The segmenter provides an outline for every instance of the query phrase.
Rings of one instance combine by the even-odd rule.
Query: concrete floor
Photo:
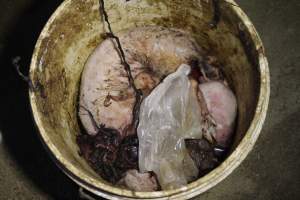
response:
[[[300,37],[300,0],[238,0],[238,2],[252,20],[261,36],[267,51],[271,74],[271,97],[269,111],[263,131],[254,149],[241,166],[230,175],[227,179],[196,199],[207,200],[287,200],[300,199],[300,69]],[[11,58],[17,55],[22,56],[22,66],[28,66],[34,45],[40,31],[50,15],[61,1],[55,0],[0,0],[1,11],[0,18],[0,87],[1,92],[0,106],[0,199],[15,199],[19,200],[26,199],[78,199],[78,187],[63,174],[53,163],[49,158],[38,139],[30,113],[25,84],[17,78],[11,64]]]

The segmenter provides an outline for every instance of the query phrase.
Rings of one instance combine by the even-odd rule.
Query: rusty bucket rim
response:
[[[259,60],[258,69],[260,76],[260,87],[258,102],[256,108],[254,117],[244,137],[235,149],[222,164],[205,176],[192,183],[180,188],[171,190],[152,192],[136,192],[125,189],[118,188],[101,182],[96,178],[89,176],[65,158],[63,156],[49,138],[42,124],[42,117],[38,111],[36,102],[37,100],[34,92],[29,91],[30,104],[35,122],[39,130],[39,135],[46,147],[48,151],[54,159],[57,165],[61,168],[63,172],[79,185],[97,195],[110,199],[185,199],[194,197],[210,189],[223,180],[237,168],[253,148],[255,143],[259,136],[266,117],[270,95],[270,79],[268,63],[262,42],[255,28],[250,20],[239,6],[230,6],[233,12],[235,12],[242,22],[249,33],[258,53]],[[65,0],[52,15],[43,29],[37,41],[32,58],[30,68],[30,77],[33,78],[34,74],[34,70],[36,70],[38,65],[37,56],[39,51],[41,51],[41,42],[49,35],[50,27],[54,20],[64,12],[65,7],[72,3],[73,0]],[[227,0],[227,2],[237,5],[237,3],[233,0]]]

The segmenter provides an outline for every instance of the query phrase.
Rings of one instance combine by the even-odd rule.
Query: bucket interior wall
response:
[[[69,160],[74,166],[81,168],[83,172],[104,182],[87,164],[83,158],[79,156],[76,141],[76,135],[80,133],[78,122],[77,112],[78,92],[81,73],[88,57],[94,49],[103,39],[104,27],[100,19],[97,0],[88,0],[84,2],[77,0],[70,0],[65,3],[64,11],[52,18],[47,32],[42,34],[36,64],[31,70],[31,78],[36,88],[35,93],[37,110],[40,115],[40,121],[48,136],[49,140],[45,142],[54,146],[64,158]],[[216,28],[211,28],[210,23],[213,18],[214,10],[211,1],[155,0],[111,0],[105,2],[112,28],[116,32],[133,27],[147,25],[157,25],[177,28],[190,32],[197,40],[200,45],[212,54],[217,56],[222,65],[225,75],[238,98],[238,117],[232,150],[238,145],[248,128],[253,118],[257,102],[259,90],[259,73],[257,69],[257,54],[248,33],[243,29],[243,24],[232,10],[232,5],[224,2],[220,3],[221,19]]]

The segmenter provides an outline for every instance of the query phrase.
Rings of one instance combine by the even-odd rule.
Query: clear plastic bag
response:
[[[140,122],[137,130],[139,141],[139,168],[141,172],[154,171],[156,174],[162,189],[168,189],[177,188],[186,184],[198,176],[198,170],[194,163],[188,154],[185,145],[184,139],[190,138],[193,139],[201,139],[203,135],[203,128],[201,110],[196,93],[192,86],[191,82],[188,77],[190,70],[190,66],[183,64],[175,72],[166,77],[162,83],[158,85],[142,103],[140,111]]]

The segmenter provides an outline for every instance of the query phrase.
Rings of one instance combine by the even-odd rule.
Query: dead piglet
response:
[[[237,100],[234,94],[230,88],[221,82],[217,81],[208,81],[210,82],[203,83],[199,85],[199,88],[202,93],[207,106],[208,111],[213,118],[216,124],[216,131],[213,135],[218,145],[224,147],[228,147],[230,144],[234,128],[236,118],[237,114]]]

